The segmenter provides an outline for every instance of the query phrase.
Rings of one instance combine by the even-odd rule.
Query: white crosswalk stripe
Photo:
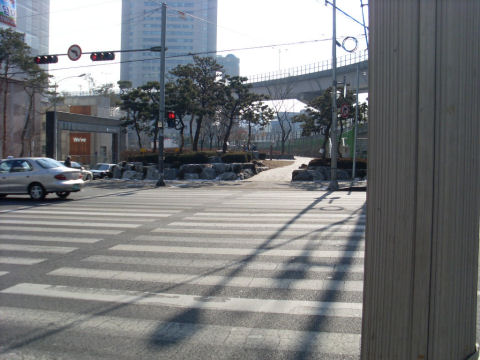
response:
[[[15,257],[6,257],[2,256],[1,258],[0,256],[0,264],[5,264],[26,265],[34,265],[42,262],[46,260],[45,258],[35,258]]]
[[[255,194],[229,190],[176,189],[146,190],[126,198],[115,195],[78,201],[73,206],[61,202],[42,207],[26,208],[0,213],[0,276],[7,281],[0,288],[2,329],[11,329],[0,349],[0,354],[21,354],[26,358],[56,357],[59,351],[79,359],[88,358],[91,354],[80,355],[86,344],[96,344],[95,356],[115,358],[115,351],[121,351],[124,358],[162,358],[162,352],[179,346],[193,352],[200,346],[213,352],[242,350],[270,354],[277,352],[305,352],[310,359],[358,359],[360,351],[365,233],[364,197],[331,194],[322,200],[323,194],[297,191],[279,191],[274,197],[257,191]],[[43,340],[51,337],[55,345],[53,350],[24,336]],[[181,359],[182,353],[173,352],[170,358]],[[72,345],[72,335],[80,342]]]

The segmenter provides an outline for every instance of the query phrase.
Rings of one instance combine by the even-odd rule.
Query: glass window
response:
[[[29,164],[27,160],[13,160],[11,164],[10,172],[22,172],[31,171],[32,169],[31,165]]]
[[[43,159],[38,159],[37,158],[36,163],[43,168],[47,169],[59,167],[63,166],[62,164],[55,160],[48,158],[41,158]]]

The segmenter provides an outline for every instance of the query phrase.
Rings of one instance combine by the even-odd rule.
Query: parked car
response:
[[[64,198],[68,197],[70,193],[79,191],[84,187],[84,183],[81,171],[71,168],[66,167],[59,162],[50,158],[46,158],[25,157],[23,158],[11,158],[5,159],[0,162],[0,198],[4,197],[9,194],[29,194],[32,199],[37,200],[43,200],[48,193],[56,193],[57,197]]]
[[[91,171],[87,170],[84,166],[77,162],[71,161],[71,168],[79,170],[82,172],[83,177],[82,177],[84,181],[88,181],[93,179],[93,175]],[[64,165],[65,165],[65,162],[63,161],[60,162]]]
[[[101,163],[97,163],[94,167],[90,169],[93,175],[93,179],[103,178],[107,177],[109,178],[113,177],[113,169],[116,165],[117,164]]]

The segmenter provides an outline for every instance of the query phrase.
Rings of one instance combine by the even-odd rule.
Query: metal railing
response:
[[[247,83],[251,83],[281,79],[289,77],[309,74],[332,69],[332,61],[330,59],[323,61],[292,68],[284,69],[278,71],[259,74],[247,76],[248,80]],[[368,60],[368,51],[366,49],[362,51],[345,55],[337,58],[337,66],[340,67],[354,64]]]

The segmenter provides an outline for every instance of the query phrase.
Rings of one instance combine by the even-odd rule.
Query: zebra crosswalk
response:
[[[117,359],[145,358],[202,359],[209,358],[359,359],[362,306],[365,215],[365,194],[334,194],[305,192],[298,190],[263,192],[232,189],[166,189],[140,191],[125,198],[118,196],[91,197],[73,202],[61,202],[0,212],[0,359],[31,358],[79,359],[94,358]]]

